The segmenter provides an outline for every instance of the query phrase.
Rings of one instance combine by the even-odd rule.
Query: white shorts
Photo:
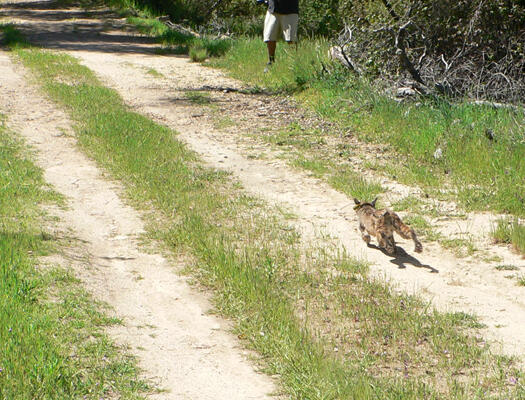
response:
[[[271,13],[267,11],[264,24],[264,29],[263,38],[264,42],[273,41],[277,41],[281,32],[283,32],[284,40],[288,42],[297,42],[297,31],[299,18],[298,14],[283,14]]]

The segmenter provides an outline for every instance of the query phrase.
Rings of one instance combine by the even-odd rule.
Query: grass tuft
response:
[[[521,224],[517,218],[512,219],[502,219],[498,221],[496,227],[492,231],[492,236],[496,243],[500,243],[511,244],[519,253],[525,254],[525,225]]]
[[[198,46],[192,46],[189,51],[189,56],[191,61],[194,62],[201,62],[205,61],[208,56],[206,49],[202,47]]]
[[[3,34],[2,42],[7,46],[11,48],[25,48],[29,46],[29,42],[27,40],[13,24],[0,24],[0,30]]]
[[[496,270],[501,271],[515,271],[519,270],[519,267],[512,265],[507,265],[501,264],[503,265],[497,265],[495,268]]]
[[[178,54],[189,54],[191,60],[195,62],[202,62],[210,57],[218,57],[226,53],[230,48],[232,43],[230,39],[218,39],[206,37],[195,37],[192,35],[183,33],[170,28],[159,20],[151,18],[139,17],[127,17],[128,22],[132,24],[142,33],[155,37],[157,41],[165,46],[161,51],[165,53]]]

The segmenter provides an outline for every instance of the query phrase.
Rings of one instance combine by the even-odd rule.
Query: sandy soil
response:
[[[497,264],[515,265],[525,272],[525,261],[506,247],[492,245],[487,235],[496,216],[488,214],[469,214],[465,220],[440,221],[440,229],[451,234],[466,233],[475,237],[479,252],[468,258],[458,258],[435,243],[424,243],[423,254],[414,254],[412,243],[400,240],[401,254],[395,259],[366,246],[358,233],[355,215],[349,206],[351,199],[305,173],[292,169],[267,146],[256,142],[247,143],[244,134],[253,131],[254,118],[267,123],[284,123],[304,116],[290,102],[236,92],[242,85],[219,72],[190,62],[184,57],[154,55],[154,46],[149,39],[126,33],[123,20],[90,20],[79,10],[55,10],[46,2],[9,3],[3,10],[4,15],[26,29],[31,41],[72,54],[94,71],[109,86],[116,89],[131,107],[176,130],[180,138],[212,166],[232,172],[250,192],[290,209],[297,215],[296,224],[306,241],[329,234],[352,254],[371,262],[373,273],[385,277],[401,290],[422,295],[440,309],[473,312],[487,325],[485,332],[497,351],[522,356],[525,352],[525,290],[494,267],[496,263],[484,261],[491,255],[501,257]],[[215,327],[224,323],[201,314],[208,308],[200,297],[189,290],[182,279],[171,273],[166,261],[160,256],[142,255],[133,238],[143,228],[135,212],[118,201],[118,185],[104,180],[88,160],[68,160],[72,152],[81,157],[74,149],[74,139],[60,136],[56,127],[67,123],[64,116],[54,117],[58,112],[25,83],[19,66],[13,67],[3,52],[1,61],[2,76],[14,81],[11,86],[2,80],[2,111],[9,116],[9,123],[21,131],[39,151],[39,158],[49,180],[71,199],[75,211],[67,212],[62,216],[89,244],[91,253],[95,262],[91,287],[105,287],[97,293],[115,307],[118,314],[125,315],[129,325],[117,334],[121,340],[141,345],[149,350],[137,352],[146,370],[166,384],[174,373],[179,373],[187,357],[198,363],[186,367],[199,377],[202,366],[210,366],[210,382],[223,377],[223,389],[234,393],[238,382],[249,382],[254,392],[238,398],[255,398],[271,390],[271,382],[250,370],[239,354],[235,341]],[[242,116],[232,129],[219,129],[206,109],[187,101],[186,92],[207,90],[221,115]],[[411,188],[382,178],[383,184],[390,188],[385,201],[420,192],[417,188]],[[137,327],[149,324],[162,333],[154,340]],[[171,344],[159,343],[157,339],[164,336],[172,338]],[[252,374],[250,378],[239,379],[235,373]],[[103,186],[113,194],[100,195]],[[136,271],[146,279],[135,281]],[[169,367],[165,366],[173,357],[177,360]],[[177,346],[186,344],[186,350],[178,351]],[[133,298],[137,293],[145,293],[140,299]],[[54,173],[62,174],[62,178],[53,178]],[[34,106],[26,107],[28,101],[34,102]],[[153,69],[163,76],[149,73]],[[176,313],[178,304],[183,315]],[[253,157],[254,152],[265,157]]]

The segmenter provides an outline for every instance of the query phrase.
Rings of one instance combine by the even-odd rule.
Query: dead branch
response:
[[[428,14],[420,13],[419,5],[426,4],[423,0],[414,0],[394,3],[394,0],[380,0],[388,13],[386,19],[381,9],[381,15],[366,21],[358,20],[339,34],[330,52],[332,58],[337,60],[354,73],[365,74],[374,74],[385,88],[391,93],[396,93],[394,87],[417,89],[416,91],[424,94],[444,94],[451,97],[466,97],[494,102],[523,104],[525,97],[525,56],[521,50],[520,43],[525,43],[525,30],[516,28],[510,33],[493,29],[491,41],[483,40],[488,34],[483,30],[485,21],[490,17],[491,3],[485,0],[476,0],[469,10],[468,19],[455,21],[457,29],[452,38],[436,35],[435,26],[429,25]],[[399,92],[404,96],[414,92],[404,89]],[[448,29],[440,29],[438,33],[445,33]],[[394,50],[396,57],[391,57]],[[444,14],[442,20],[448,17]]]
[[[330,58],[334,60],[338,60],[341,64],[356,74],[360,76],[360,71],[356,65],[350,58],[345,51],[343,46],[332,46],[329,51]]]
[[[188,28],[179,24],[174,24],[176,23],[171,22],[169,16],[160,16],[156,19],[161,22],[165,25],[170,29],[181,33],[185,35],[196,37],[200,37],[200,35],[196,32],[195,32]]]
[[[406,53],[404,41],[407,27],[413,23],[409,21],[402,25],[399,29],[395,39],[396,53],[398,55],[402,68],[406,69],[410,74],[415,81],[425,86],[426,85],[419,73],[413,65],[409,59]]]
[[[355,74],[360,75],[361,71],[355,62],[353,62],[350,56],[346,50],[351,44],[353,36],[353,29],[349,26],[345,24],[343,31],[339,35],[336,41],[337,45],[330,48],[329,53],[331,59],[337,60],[344,66],[350,70]]]
[[[382,2],[389,13],[393,19],[397,22],[401,21],[400,20],[400,18],[397,14],[388,0],[382,0]]]

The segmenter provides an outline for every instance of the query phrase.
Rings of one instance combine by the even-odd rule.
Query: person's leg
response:
[[[297,44],[297,37],[298,21],[299,19],[298,14],[285,14],[287,15],[282,15],[281,22],[283,32],[284,40],[290,44]]]
[[[267,11],[265,19],[264,26],[263,38],[267,45],[268,57],[268,63],[270,64],[274,62],[275,58],[276,44],[278,36],[280,29],[280,24],[277,16]]]
[[[269,63],[273,63],[275,60],[276,42],[277,41],[268,41],[267,43],[266,41],[268,53]]]

